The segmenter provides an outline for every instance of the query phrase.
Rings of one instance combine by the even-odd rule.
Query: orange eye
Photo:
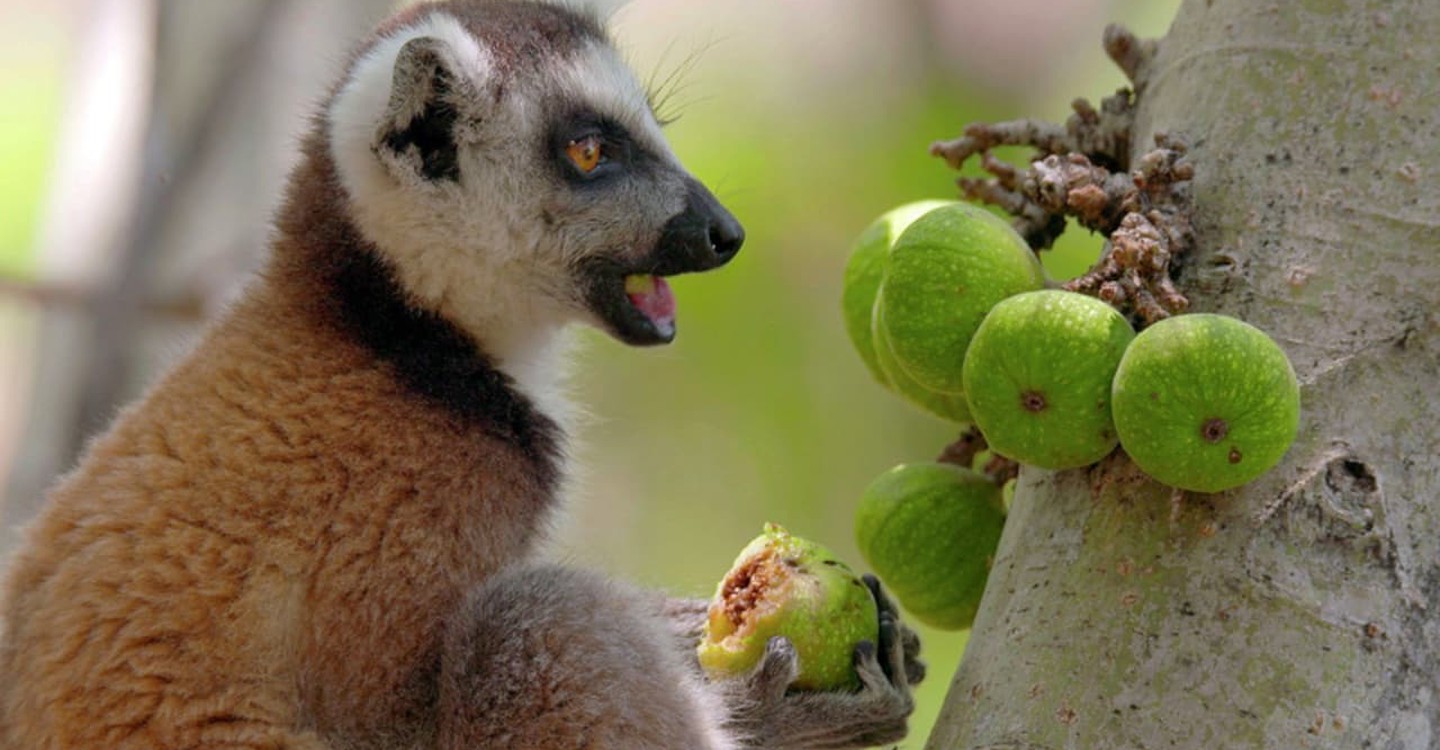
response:
[[[591,135],[571,142],[566,146],[566,154],[575,166],[583,173],[588,174],[594,171],[604,159],[600,139],[596,136]]]

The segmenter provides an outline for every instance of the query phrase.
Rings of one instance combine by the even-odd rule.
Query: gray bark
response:
[[[1024,469],[982,608],[928,748],[1378,748],[1416,750],[1440,747],[1440,339],[1440,95],[1440,4],[1430,0],[1312,0],[1267,4],[1246,0],[1187,0],[1154,59],[1140,72],[1145,88],[1132,144],[1144,151],[1157,130],[1183,135],[1191,143],[1198,247],[1180,279],[1195,308],[1233,315],[1263,328],[1286,348],[1303,386],[1301,435],[1282,464],[1256,482],[1225,494],[1179,496],[1147,479],[1121,454],[1087,470],[1053,473]]]

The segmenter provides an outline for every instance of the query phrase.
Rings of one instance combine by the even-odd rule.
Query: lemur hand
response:
[[[747,747],[784,750],[869,747],[897,741],[906,736],[908,718],[914,707],[911,688],[925,678],[925,665],[919,661],[920,638],[900,620],[898,610],[873,575],[865,575],[864,580],[876,599],[879,615],[879,643],[863,642],[857,645],[854,656],[856,671],[863,685],[858,692],[802,692],[788,690],[799,670],[796,652],[788,638],[772,637],[760,663],[748,676],[718,684],[732,713],[731,730],[738,734]]]

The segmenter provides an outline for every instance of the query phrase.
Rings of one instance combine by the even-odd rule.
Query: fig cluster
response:
[[[1155,322],[1137,336],[1124,316],[1098,298],[1045,287],[1043,272],[1027,244],[1007,223],[982,209],[959,203],[905,205],[879,218],[857,241],[847,272],[843,306],[852,341],[878,380],[928,410],[953,420],[974,422],[994,454],[1053,471],[1091,465],[1121,445],[1140,468],[1164,484],[1191,491],[1218,492],[1247,483],[1272,468],[1286,453],[1298,430],[1299,394],[1295,374],[1283,351],[1266,334],[1239,320],[1215,314],[1185,314]],[[869,331],[860,324],[866,300],[871,303]]]
[[[1139,467],[1161,483],[1189,491],[1218,492],[1249,482],[1279,463],[1299,429],[1299,393],[1294,371],[1282,350],[1266,334],[1239,320],[1215,314],[1185,314],[1156,321],[1138,335],[1123,314],[1096,297],[1050,288],[1030,246],[1005,222],[984,210],[959,202],[927,201],[898,207],[873,222],[856,241],[846,271],[842,306],[846,329],[873,378],[915,405],[948,420],[974,424],[993,454],[1049,470],[1090,466],[1121,445]],[[992,476],[950,463],[914,463],[898,466],[874,480],[863,492],[855,520],[860,552],[904,607],[920,621],[940,629],[965,629],[973,622],[1005,520],[1004,492]]]
[[[846,268],[842,307],[846,327],[854,345],[876,380],[915,405],[949,421],[968,422],[971,418],[962,390],[960,363],[972,337],[991,306],[1016,293],[1043,288],[1045,279],[1040,264],[1026,243],[1003,220],[978,207],[954,201],[925,201],[897,207],[875,221],[858,237]]]

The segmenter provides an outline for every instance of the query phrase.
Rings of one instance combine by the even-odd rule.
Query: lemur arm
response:
[[[897,609],[874,576],[866,575],[863,579],[874,595],[879,609],[879,643],[861,642],[855,650],[855,668],[863,684],[858,692],[801,692],[788,689],[800,670],[794,646],[784,637],[771,638],[760,664],[745,677],[709,683],[719,692],[730,713],[729,729],[749,747],[767,750],[791,750],[868,747],[898,741],[906,735],[907,721],[914,705],[910,689],[925,677],[925,665],[918,659],[920,648],[919,636],[902,622]],[[709,603],[702,600],[678,599],[669,601],[664,609],[679,643],[692,658]]]

